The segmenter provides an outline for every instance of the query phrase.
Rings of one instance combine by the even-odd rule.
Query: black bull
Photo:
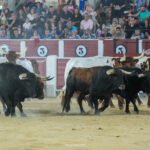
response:
[[[12,116],[15,115],[15,107],[17,104],[21,112],[23,111],[22,108],[21,102],[24,101],[25,98],[44,98],[43,88],[43,84],[41,78],[30,72],[22,66],[9,63],[2,63],[4,64],[0,64],[0,96],[7,107],[5,114],[7,117],[10,113]],[[47,80],[51,80],[53,78],[47,78]]]
[[[64,110],[69,111],[70,109],[70,99],[76,91],[80,91],[80,93],[78,97],[78,102],[80,107],[81,113],[84,112],[82,105],[82,100],[85,96],[85,95],[89,94],[91,87],[93,84],[94,77],[95,79],[99,73],[99,71],[102,76],[100,77],[109,77],[105,80],[105,78],[103,78],[101,83],[104,83],[104,84],[102,84],[98,85],[103,87],[101,88],[106,90],[104,94],[103,92],[104,95],[109,95],[109,100],[112,95],[112,90],[118,89],[116,88],[122,89],[124,86],[123,78],[122,77],[124,73],[122,73],[122,71],[118,69],[114,69],[114,72],[112,73],[110,72],[113,68],[109,66],[103,66],[105,67],[101,67],[83,68],[73,68],[70,72],[67,78],[66,87],[65,100],[63,108],[63,112]],[[109,85],[108,87],[105,87],[105,85],[106,84]],[[91,101],[91,105],[93,102],[95,103],[96,101]],[[97,113],[98,108],[95,108]],[[96,104],[95,105],[95,107],[98,107]],[[96,83],[94,83],[94,84],[98,84]],[[108,88],[107,90],[105,88]],[[107,82],[105,83],[103,82]]]
[[[113,69],[112,67],[108,66],[103,66],[105,67],[100,67],[96,69],[96,70],[90,79],[91,80],[86,80],[89,82],[83,82],[81,79],[81,75],[83,80],[85,80],[86,76],[82,76],[80,71],[78,74],[80,74],[80,79],[76,77],[73,70],[75,70],[78,68],[74,68],[71,70],[67,79],[66,88],[65,101],[64,105],[63,110],[69,111],[70,109],[70,99],[75,91],[79,91],[81,92],[78,98],[81,101],[84,97],[84,95],[88,93],[90,96],[90,100],[91,104],[94,104],[95,108],[95,112],[96,114],[100,112],[105,110],[108,106],[109,101],[112,95],[112,93],[118,94],[125,98],[127,103],[126,108],[126,112],[129,113],[129,105],[130,101],[132,102],[134,106],[134,110],[138,113],[138,109],[136,105],[135,104],[135,99],[137,95],[137,93],[141,90],[148,93],[150,92],[149,73],[145,71],[143,75],[143,73],[140,69],[136,68],[125,67],[123,68],[117,68]],[[98,99],[104,99],[104,104],[98,111]],[[79,103],[81,111],[82,112],[83,111],[81,102]],[[124,88],[123,90],[123,86],[124,84]]]

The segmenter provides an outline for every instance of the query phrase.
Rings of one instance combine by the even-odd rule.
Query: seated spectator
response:
[[[93,22],[89,17],[87,13],[84,14],[84,19],[81,21],[80,26],[80,30],[83,31],[88,29],[88,30],[92,31],[93,29]]]
[[[148,21],[150,14],[150,12],[144,8],[146,7],[144,6],[142,6],[140,11],[138,13],[140,19],[140,23],[144,28],[144,26],[147,27],[148,25]]]
[[[112,15],[113,13],[113,19],[114,17],[117,18],[121,18],[125,7],[126,5],[125,6],[125,1],[123,0],[113,0],[113,7],[112,12],[113,10]]]
[[[100,34],[102,35],[98,38],[101,40],[108,39],[112,39],[112,34],[108,32],[108,29],[106,28],[103,29],[103,34]]]
[[[96,37],[96,35],[92,33],[91,32],[89,29],[85,29],[87,30],[84,30],[84,32],[81,38],[84,39],[95,39]]]
[[[66,25],[65,29],[65,33],[66,33],[68,37],[72,31],[73,30],[77,30],[77,29],[73,24],[71,20],[69,20]]]
[[[82,19],[82,17],[79,11],[79,8],[76,7],[74,10],[72,17],[72,21],[74,25],[75,26],[76,26],[79,31],[80,28],[80,23]]]
[[[145,5],[147,0],[134,0],[135,5],[138,11],[139,9],[140,11],[140,7]]]
[[[6,25],[7,21],[7,19],[5,13],[2,12],[0,18],[0,24],[5,25]]]
[[[40,2],[37,2],[36,5],[35,11],[38,15],[39,17],[40,15],[42,10],[42,6]]]
[[[32,21],[34,20],[35,11],[33,7],[27,15],[27,16],[31,22]]]
[[[50,31],[49,30],[45,30],[45,33],[42,37],[42,39],[53,39],[54,37],[54,35],[50,33]]]
[[[116,32],[114,34],[113,39],[125,39],[125,34],[126,33],[122,32],[121,27],[117,27],[116,30]]]
[[[26,15],[23,10],[24,9],[19,9],[19,13],[18,11],[17,17],[19,21],[19,25],[22,25],[24,22]]]
[[[75,29],[72,29],[71,34],[69,37],[69,39],[80,39],[80,35],[79,37],[77,29],[73,28]]]
[[[8,37],[5,29],[1,29],[0,32],[0,39],[8,39]]]
[[[117,22],[114,20],[110,29],[110,32],[113,36],[115,34],[117,26]]]
[[[49,22],[50,21],[56,22],[56,18],[58,17],[57,13],[54,7],[54,6],[51,5],[48,10],[47,17]]]
[[[46,9],[46,14],[47,12],[47,11],[50,6],[50,2],[49,2],[46,0],[42,0],[42,2],[43,6],[42,6],[45,11]]]
[[[107,22],[106,17],[105,9],[103,7],[101,3],[98,8],[96,10],[97,15],[96,18],[99,24],[101,25],[102,23],[106,24],[106,20]]]
[[[107,27],[105,26],[107,25],[103,24],[99,26],[101,27],[97,29],[97,35],[96,33],[97,37],[98,37],[102,36],[100,35],[103,34],[103,29]]]
[[[139,24],[137,24],[135,18],[131,17],[133,18],[130,18],[128,23],[127,24],[126,26],[125,24],[125,29],[126,39],[130,39],[132,35],[135,31],[135,28],[139,28]]]
[[[61,22],[59,22],[57,27],[56,30],[56,36],[55,34],[56,39],[59,39],[64,38],[64,30]]]
[[[135,29],[135,33],[132,34],[131,39],[144,39],[144,33],[140,32],[140,30],[141,29],[137,28]]]
[[[74,10],[73,0],[68,0],[67,5],[68,11],[73,14]]]
[[[22,39],[21,33],[20,35],[17,28],[13,30],[13,33],[11,38],[14,39]]]
[[[62,11],[60,15],[60,20],[63,24],[63,26],[66,26],[66,24],[70,19],[71,21],[72,15],[68,10],[67,6],[64,6]]]
[[[37,30],[34,30],[33,35],[30,39],[38,39],[36,38],[40,39],[40,35],[39,35]]]

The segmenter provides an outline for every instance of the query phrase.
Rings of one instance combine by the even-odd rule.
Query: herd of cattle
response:
[[[136,57],[126,57],[125,54],[122,58],[116,57],[104,57],[74,58],[69,60],[66,66],[64,75],[65,85],[60,93],[62,97],[61,103],[63,107],[63,111],[65,110],[67,113],[70,109],[70,105],[71,97],[76,94],[81,113],[85,112],[82,105],[82,101],[86,99],[88,103],[91,108],[95,108],[95,114],[98,114],[103,111],[107,108],[109,104],[113,105],[111,98],[114,93],[117,98],[120,109],[123,109],[124,100],[125,98],[126,103],[125,113],[130,113],[129,108],[130,101],[134,106],[134,110],[137,114],[139,112],[136,103],[136,99],[140,105],[142,102],[138,96],[138,92],[142,91],[148,94],[148,105],[150,108],[150,70],[149,72],[150,64],[150,58],[144,56],[144,52],[140,56]],[[3,57],[0,57],[0,96],[4,111],[6,116],[15,116],[15,107],[17,106],[22,116],[25,115],[23,111],[21,102],[22,102],[27,98],[35,98],[44,99],[44,94],[43,89],[45,84],[42,82],[54,79],[50,77],[44,77],[39,75],[38,64],[35,60],[31,61],[24,59],[23,61],[17,58],[21,55],[15,52],[11,51],[7,53],[3,53]],[[102,106],[99,108],[98,106],[99,102],[102,102]]]
[[[103,111],[107,108],[110,102],[112,103],[111,98],[114,93],[118,99],[119,104],[121,109],[125,98],[126,104],[125,112],[130,113],[129,109],[129,105],[130,101],[133,104],[135,113],[138,113],[139,111],[136,105],[136,98],[140,105],[142,102],[138,96],[138,91],[142,91],[148,94],[148,105],[150,108],[150,96],[149,98],[150,90],[150,70],[149,72],[150,64],[150,57],[144,57],[144,51],[140,56],[136,57],[126,57],[125,54],[122,58],[100,57],[88,58],[72,59],[67,63],[64,76],[65,80],[65,85],[61,91],[63,110],[67,112],[70,110],[70,101],[72,96],[76,93],[78,104],[79,104],[81,113],[85,113],[82,104],[82,100],[86,98],[90,106],[95,108],[95,114],[98,114]],[[98,108],[99,101],[103,102],[101,107]]]

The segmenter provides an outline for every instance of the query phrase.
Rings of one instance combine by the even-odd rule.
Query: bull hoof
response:
[[[126,114],[130,114],[130,111],[126,111]]]
[[[115,105],[110,105],[111,108],[115,108]]]
[[[100,112],[97,110],[95,110],[95,115],[100,115]]]
[[[81,115],[85,115],[86,114],[85,111],[81,111]]]
[[[10,115],[12,116],[10,117],[16,117],[16,114],[14,113]]]
[[[21,113],[20,116],[22,117],[26,117],[28,116],[24,113]]]
[[[138,105],[143,105],[143,102],[139,102]]]
[[[119,106],[119,108],[121,111],[124,107],[123,106]]]
[[[10,112],[6,111],[5,114],[5,116],[9,116],[10,114]]]

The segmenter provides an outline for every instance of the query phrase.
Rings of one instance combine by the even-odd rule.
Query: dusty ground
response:
[[[25,118],[20,117],[17,111],[17,118],[5,117],[3,113],[0,116],[0,150],[150,150],[150,112],[146,105],[139,106],[140,114],[136,115],[133,111],[133,106],[130,107],[131,115],[126,115],[123,110],[119,110],[116,104],[116,108],[109,108],[99,116],[94,116],[92,112],[86,115],[79,115],[79,108],[75,101],[71,105],[71,112],[68,114],[61,114],[60,100],[55,99],[46,99],[42,101],[39,100],[27,101],[23,103],[25,112],[29,116]],[[84,104],[84,108],[86,108],[86,111],[90,110],[86,104]]]

